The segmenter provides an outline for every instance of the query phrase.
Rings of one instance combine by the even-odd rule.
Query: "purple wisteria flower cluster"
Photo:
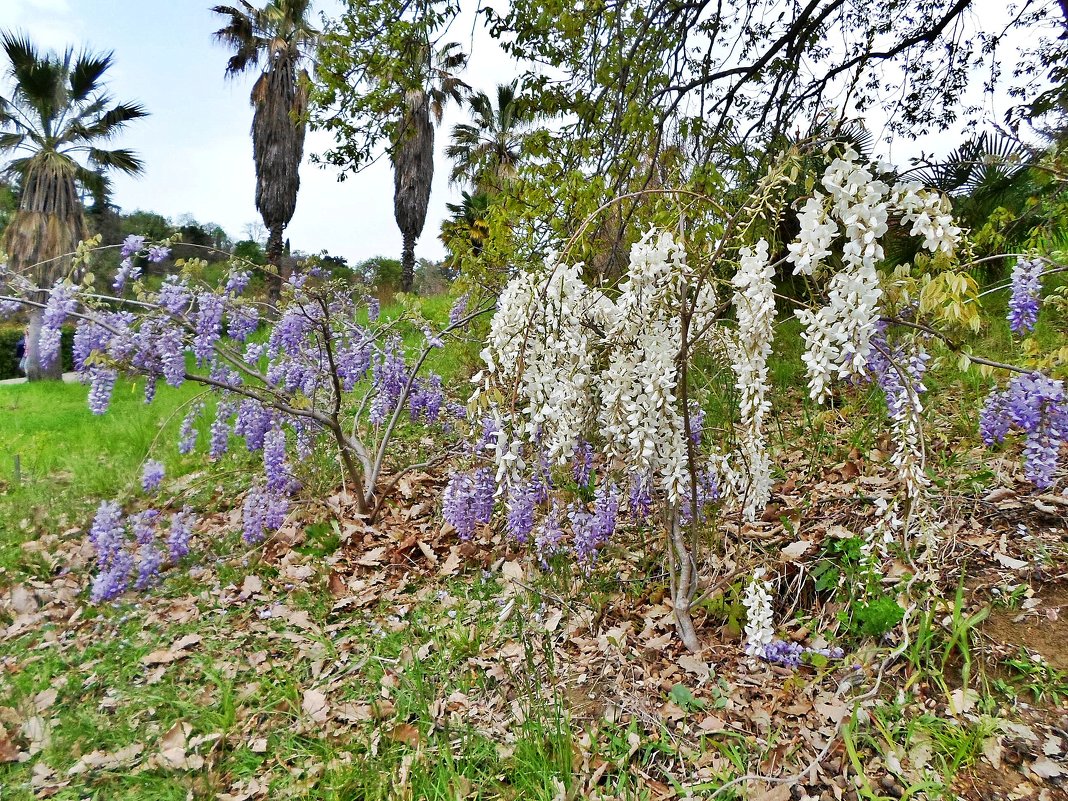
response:
[[[980,432],[984,442],[989,446],[1004,441],[1010,431],[1016,430],[1026,436],[1024,451],[1026,477],[1039,488],[1044,489],[1052,486],[1062,444],[1068,436],[1068,403],[1063,382],[1038,373],[1015,375],[1004,390],[994,389],[987,398],[980,417]]]
[[[828,659],[841,659],[844,655],[844,650],[838,647],[820,648],[804,647],[798,643],[775,638],[763,648],[763,653],[758,655],[767,662],[781,665],[785,667],[796,669],[802,664],[804,657],[816,655]]]
[[[531,475],[499,489],[493,468],[482,467],[465,472],[459,471],[451,473],[443,498],[443,516],[463,540],[470,540],[479,524],[490,524],[499,498],[505,533],[519,545],[532,544],[542,565],[547,568],[549,557],[568,548],[582,567],[588,571],[596,561],[599,553],[614,535],[622,512],[624,494],[614,482],[594,478],[595,449],[591,443],[581,440],[577,443],[569,468],[559,476],[560,484],[555,486],[553,473],[543,453],[534,459]],[[480,433],[477,443],[468,448],[468,453],[476,457],[496,443],[499,433],[492,416],[485,416],[475,430]],[[633,518],[636,502],[640,514],[647,515],[652,502],[647,489],[631,490],[630,511]],[[592,492],[592,501],[588,503],[576,498],[565,504],[558,495],[574,488],[571,481],[585,493]],[[642,482],[635,481],[633,486],[642,487]]]
[[[167,259],[171,253],[170,247],[162,245],[151,245],[145,253],[146,237],[138,235],[129,235],[124,241],[120,250],[121,262],[112,287],[118,291],[122,291],[128,282],[138,279],[142,274],[141,260],[146,260],[151,263],[160,263]]]
[[[1011,294],[1008,305],[1008,319],[1012,332],[1022,334],[1032,331],[1037,320],[1040,305],[1041,287],[1041,279],[1046,265],[1042,259],[1027,260],[1021,257],[1018,260],[1011,273]]]
[[[890,417],[894,420],[903,420],[910,409],[920,410],[920,396],[925,392],[924,378],[930,357],[915,337],[906,340],[890,339],[888,322],[879,320],[871,340],[871,350],[867,364],[867,373],[883,391]]]
[[[443,496],[443,515],[445,520],[456,529],[461,539],[470,540],[478,524],[488,524],[492,518],[496,485],[492,471],[488,468],[480,468],[470,472],[454,473],[450,478]]]
[[[196,519],[188,506],[170,515],[165,539],[162,528],[163,515],[158,510],[150,509],[125,518],[119,505],[112,501],[103,501],[99,507],[88,537],[96,556],[96,574],[90,587],[90,598],[96,603],[113,600],[131,588],[143,591],[153,586],[159,579],[159,575],[164,565],[179,563],[189,553],[189,542]]]

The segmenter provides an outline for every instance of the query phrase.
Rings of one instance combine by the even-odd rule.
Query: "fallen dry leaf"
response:
[[[419,746],[421,739],[419,729],[412,724],[402,723],[394,727],[389,733],[389,737],[396,742],[402,743],[414,748]]]
[[[322,693],[316,690],[308,690],[304,692],[302,702],[302,710],[313,722],[320,723],[325,723],[329,715],[329,707],[326,696]]]
[[[67,775],[78,775],[92,770],[105,769],[111,769],[129,766],[143,752],[144,748],[143,744],[136,743],[125,747],[115,752],[111,753],[97,750],[83,756],[68,770]]]
[[[0,728],[0,764],[14,762],[18,761],[19,752],[12,741],[4,731]]]

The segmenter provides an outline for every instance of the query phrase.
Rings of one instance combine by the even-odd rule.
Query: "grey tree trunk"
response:
[[[45,368],[40,365],[40,354],[39,341],[43,320],[43,310],[38,308],[32,308],[29,313],[29,324],[25,344],[25,353],[27,362],[26,373],[28,381],[59,380],[62,376],[62,355],[58,354],[53,363]]]
[[[268,300],[272,308],[276,307],[280,298],[283,279],[283,226],[279,225],[270,230],[267,246],[266,257],[271,268],[271,273],[268,278]]]
[[[413,286],[414,280],[415,246],[416,237],[406,233],[403,238],[401,289],[405,292],[410,292]]]

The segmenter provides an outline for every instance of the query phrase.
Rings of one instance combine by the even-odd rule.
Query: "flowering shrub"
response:
[[[768,240],[745,241],[746,221],[760,210],[744,209],[723,226],[741,232],[732,240],[720,241],[710,262],[699,268],[688,262],[685,249],[670,232],[650,230],[632,249],[629,269],[614,291],[585,284],[580,266],[551,258],[543,271],[516,276],[500,296],[470,406],[482,434],[472,451],[474,472],[454,472],[446,495],[445,516],[465,537],[492,517],[491,498],[503,508],[505,528],[518,543],[531,542],[542,561],[568,544],[579,563],[588,567],[610,538],[620,514],[642,521],[656,508],[666,533],[673,605],[680,634],[689,648],[699,647],[688,611],[698,591],[697,529],[717,505],[737,509],[746,520],[758,518],[770,498],[772,462],[764,431],[769,410],[767,364],[774,336],[775,306],[773,276],[783,262],[818,281],[820,304],[795,312],[802,323],[809,394],[816,402],[826,400],[835,381],[873,381],[883,390],[896,446],[892,461],[898,476],[898,497],[878,498],[876,522],[867,530],[866,563],[873,571],[893,538],[931,532],[917,511],[926,484],[921,419],[928,339],[940,333],[931,324],[974,326],[974,282],[951,269],[961,232],[950,217],[947,199],[916,184],[880,180],[889,167],[863,164],[848,147],[828,165],[819,190],[799,206],[800,233],[774,264]],[[729,363],[735,379],[739,415],[730,441],[712,442],[705,437],[700,401],[687,378],[697,358]],[[1063,430],[1062,395],[1046,386],[1041,404],[1005,418],[1030,435],[1028,460],[1048,466]],[[746,595],[750,654],[794,664],[805,650],[774,639],[768,590],[756,579]],[[905,269],[883,277],[878,270],[891,217],[930,254],[922,283]],[[717,277],[730,265],[730,308],[719,300]],[[1033,277],[1022,292],[1034,293]]]
[[[427,425],[445,425],[449,416],[463,415],[463,408],[446,402],[441,377],[422,370],[430,351],[443,345],[442,337],[478,315],[454,310],[450,324],[435,332],[425,320],[412,319],[425,330],[422,344],[407,354],[398,331],[405,320],[380,320],[377,304],[352,295],[350,288],[323,275],[294,275],[273,319],[269,308],[245,294],[250,274],[235,262],[222,289],[198,285],[193,279],[198,263],[185,264],[181,274],[168,276],[157,292],[136,283],[138,258],[156,262],[166,257],[166,245],[147,245],[143,237],[129,237],[122,246],[123,261],[115,286],[133,285],[127,298],[95,293],[90,276],[82,286],[61,280],[47,293],[41,337],[42,359],[55,358],[60,324],[75,318],[75,366],[90,386],[88,404],[95,414],[105,414],[119,374],[145,378],[145,402],[151,402],[160,381],[175,388],[190,380],[217,396],[207,449],[211,459],[220,459],[240,436],[249,452],[262,452],[263,472],[254,480],[244,503],[243,534],[246,541],[257,542],[284,522],[298,483],[291,462],[293,452],[302,460],[320,445],[336,449],[344,469],[346,487],[360,512],[374,520],[390,490],[403,473],[426,464],[395,468],[389,481],[383,481],[390,441],[402,416]],[[90,536],[98,554],[99,573],[92,594],[98,600],[116,597],[132,579],[139,589],[149,586],[165,559],[153,540],[162,515],[154,511],[124,522],[117,506],[104,502]],[[187,454],[197,447],[197,420],[208,412],[209,405],[197,400],[179,426],[179,451]],[[188,551],[189,515],[172,517],[167,551],[172,562]],[[18,276],[4,274],[4,301],[34,304],[34,290]],[[162,464],[147,462],[141,481],[146,492],[156,490],[163,477]],[[131,535],[137,547],[122,544]]]

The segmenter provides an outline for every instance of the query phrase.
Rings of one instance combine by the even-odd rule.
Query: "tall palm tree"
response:
[[[426,70],[426,86],[406,90],[400,123],[397,127],[390,153],[394,168],[394,205],[395,219],[403,236],[401,291],[410,291],[414,280],[415,243],[422,232],[425,223],[434,169],[434,141],[435,123],[440,124],[445,104],[451,99],[458,103],[462,101],[462,93],[469,87],[453,73],[466,63],[466,56],[455,43],[446,44],[435,54],[427,42],[413,50],[429,63],[437,61]]]
[[[518,92],[517,81],[497,86],[495,104],[486,93],[478,92],[468,100],[473,123],[460,123],[453,127],[452,143],[446,150],[446,155],[455,162],[450,178],[453,183],[468,181],[477,192],[495,193],[501,191],[507,181],[515,177],[521,156],[524,135],[531,125],[530,106]]]
[[[245,0],[240,0],[242,8],[223,5],[213,7],[212,11],[230,18],[228,24],[214,34],[216,39],[229,45],[236,51],[227,64],[226,75],[232,77],[258,67],[262,58],[262,70],[252,89],[250,100],[254,110],[252,127],[253,151],[257,180],[255,203],[268,231],[267,256],[273,275],[270,285],[271,297],[277,299],[288,268],[283,257],[284,242],[283,233],[293,216],[299,187],[299,166],[303,156],[309,75],[300,65],[316,41],[318,33],[309,22],[311,0],[269,0],[263,8],[257,8]]]
[[[75,53],[69,48],[62,54],[40,52],[26,37],[4,32],[0,44],[10,64],[6,76],[11,87],[8,95],[0,97],[0,153],[10,158],[5,169],[19,184],[21,192],[19,207],[4,232],[0,248],[7,253],[12,268],[29,276],[38,287],[48,287],[69,265],[69,256],[86,235],[85,213],[80,197],[84,193],[97,198],[106,196],[110,169],[136,176],[144,169],[141,161],[130,149],[105,149],[99,144],[110,140],[131,121],[147,115],[139,104],[115,103],[103,88],[103,77],[112,64],[112,54]],[[27,343],[28,375],[30,380],[58,377],[61,367],[58,363],[42,370],[36,350],[42,319],[40,309],[30,309]]]

